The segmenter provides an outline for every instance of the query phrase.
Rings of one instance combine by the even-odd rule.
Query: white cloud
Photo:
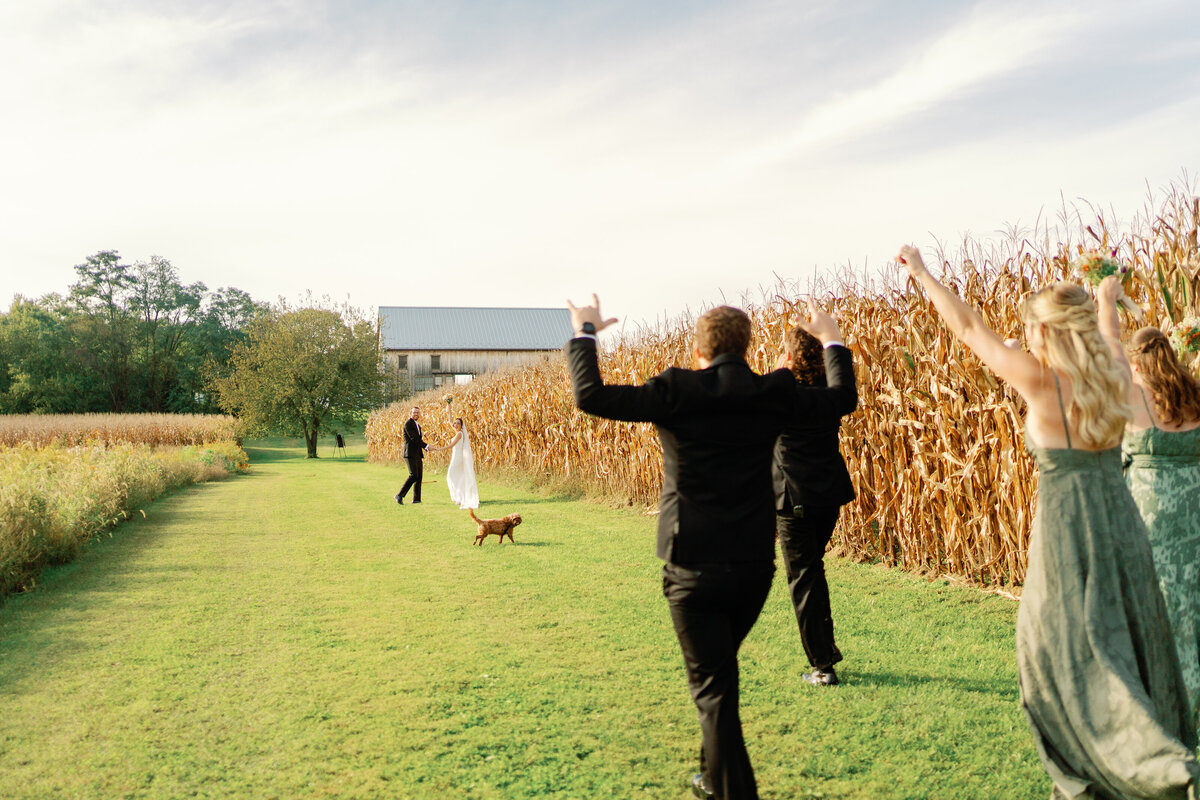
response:
[[[882,124],[902,121],[905,117],[939,103],[959,98],[979,85],[1018,70],[1028,71],[1039,62],[1055,55],[1055,48],[1070,34],[1077,31],[1083,20],[1080,14],[1050,9],[1041,12],[1015,16],[1002,9],[981,9],[956,26],[940,34],[929,46],[911,40],[882,56],[880,61],[899,60],[894,72],[881,71],[883,76],[874,84],[825,101],[806,112],[795,127],[778,138],[764,141],[735,155],[723,167],[731,176],[765,168],[806,155],[825,144],[880,132]]]

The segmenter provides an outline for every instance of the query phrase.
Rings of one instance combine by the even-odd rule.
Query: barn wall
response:
[[[492,370],[536,362],[560,356],[561,350],[550,351],[510,351],[476,350],[440,351],[422,350],[387,350],[384,354],[385,364],[397,373],[399,379],[415,392],[441,385],[454,384],[455,376],[476,375]],[[402,355],[407,357],[407,369],[399,369],[397,365]],[[439,357],[439,367],[435,370],[432,366],[432,359],[435,355]]]

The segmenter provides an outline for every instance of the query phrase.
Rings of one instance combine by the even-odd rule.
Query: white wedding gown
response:
[[[469,435],[464,428],[461,438],[452,448],[450,463],[446,475],[450,498],[461,509],[477,509],[479,505],[478,490],[475,475],[472,452]]]

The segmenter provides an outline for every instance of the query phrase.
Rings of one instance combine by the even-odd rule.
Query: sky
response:
[[[427,0],[39,0],[0,3],[0,301],[66,291],[88,255],[112,248],[129,264],[161,255],[175,266],[183,282],[237,287],[266,302],[322,294],[367,310],[381,305],[559,307],[599,295],[602,312],[635,328],[721,303],[760,298],[763,289],[849,268],[868,275],[886,269],[900,244],[988,240],[1083,199],[1127,223],[1153,192],[1200,170],[1200,4],[1193,0],[984,2],[646,0]]]

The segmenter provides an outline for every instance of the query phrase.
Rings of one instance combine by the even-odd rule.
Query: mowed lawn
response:
[[[446,453],[429,458],[423,505],[398,507],[393,500],[405,470],[364,463],[360,438],[345,458],[306,459],[297,441],[251,442],[252,474],[174,492],[88,548],[77,562],[44,573],[36,590],[0,602],[0,798],[683,798],[697,763],[698,727],[663,597],[651,515],[485,482],[480,516],[524,515],[515,543],[472,545],[475,525],[449,502],[441,471]],[[742,717],[763,798],[1043,798],[1050,792],[1018,704],[1014,652],[1015,602],[971,590],[834,559],[830,566],[843,686],[820,690],[799,681],[806,666],[781,570],[763,615],[742,650]]]

